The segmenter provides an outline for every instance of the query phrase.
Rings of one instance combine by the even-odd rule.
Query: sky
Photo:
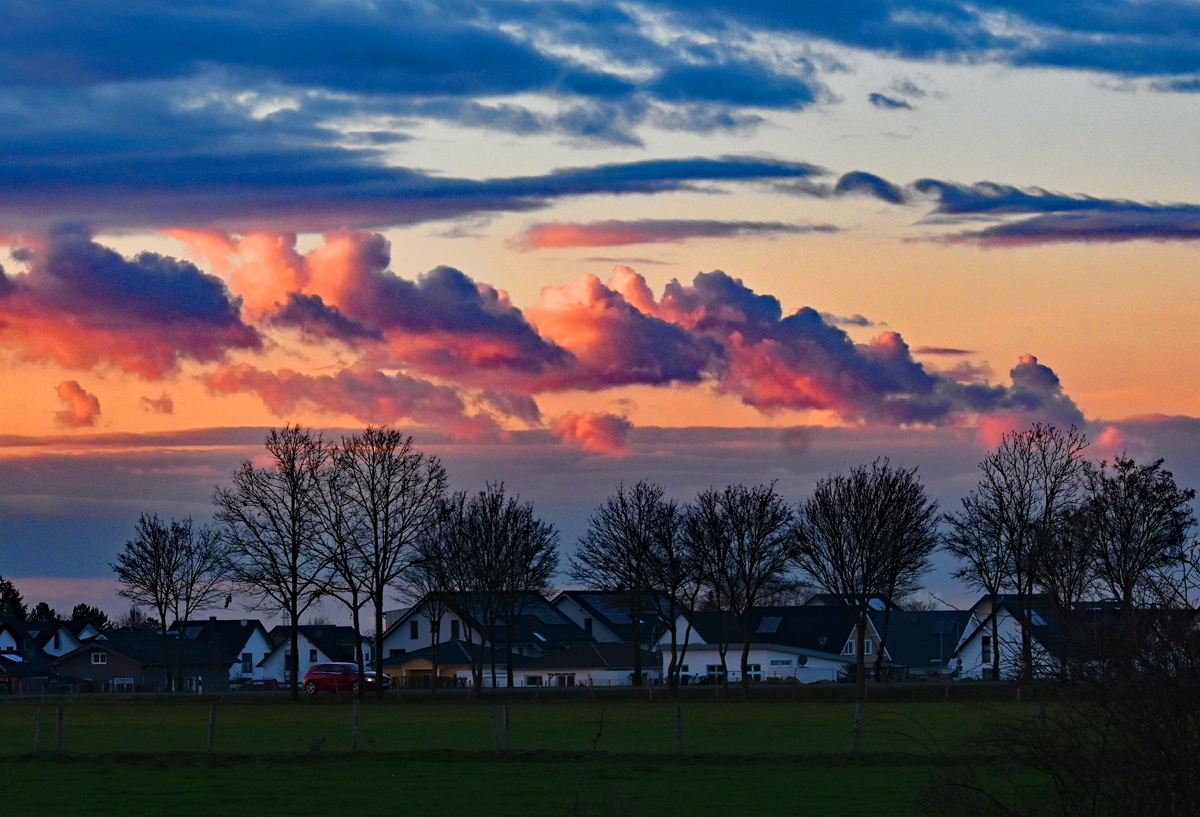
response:
[[[6,23],[0,69],[0,570],[32,601],[121,609],[109,567],[142,512],[211,519],[213,491],[241,461],[259,456],[265,430],[291,421],[340,437],[368,423],[400,426],[447,465],[455,489],[501,479],[561,530],[564,555],[585,530],[587,514],[620,483],[652,478],[683,502],[709,486],[772,481],[795,503],[822,477],[883,456],[918,472],[945,511],[975,484],[978,462],[1004,433],[1039,422],[1085,429],[1093,458],[1163,459],[1184,485],[1200,485],[1200,369],[1194,336],[1198,318],[1200,4],[1179,0],[1040,3],[933,0],[791,4],[487,0],[116,3],[0,1]],[[940,559],[928,588],[952,604],[971,601]]]

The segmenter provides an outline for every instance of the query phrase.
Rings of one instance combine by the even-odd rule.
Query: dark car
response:
[[[307,693],[312,694],[322,691],[336,692],[341,691],[357,692],[359,680],[357,665],[352,663],[328,663],[314,665],[304,674],[303,687]],[[375,689],[381,684],[387,687],[389,680],[388,676],[380,676],[372,672],[365,672],[365,681],[366,689]]]

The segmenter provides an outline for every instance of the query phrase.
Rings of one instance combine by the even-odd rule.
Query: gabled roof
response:
[[[356,662],[356,645],[362,637],[351,626],[331,625],[301,625],[298,632],[332,662]],[[268,633],[275,646],[270,654],[290,646],[290,625],[277,625]]]
[[[973,614],[969,611],[913,611],[893,610],[888,620],[885,649],[892,664],[909,667],[926,667],[945,666],[955,654],[959,643],[970,624]],[[877,613],[872,615],[875,627],[882,635],[883,629],[883,613]]]
[[[82,646],[51,661],[52,666],[65,662],[82,653],[101,648],[121,655],[147,668],[163,666],[163,637],[161,633],[143,630],[121,629],[106,629],[97,637],[84,642]],[[182,642],[182,663],[187,666],[201,667],[226,666],[234,661],[214,645],[184,638]],[[175,634],[167,634],[167,665],[174,665],[179,660],[181,645],[180,640]]]
[[[554,603],[564,597],[576,602],[595,619],[615,635],[627,643],[633,640],[633,625],[629,610],[630,606],[623,591],[603,590],[565,590],[555,598]],[[660,608],[667,610],[671,608],[665,601],[666,597],[658,592],[645,598],[640,621],[640,640],[652,640],[656,633],[663,633],[669,624],[660,612]]]
[[[632,670],[634,666],[634,647],[628,644],[608,642],[580,645],[563,651],[542,656],[529,660],[522,669],[537,670],[574,669]],[[645,650],[640,650],[643,670],[660,668],[659,658],[655,653]]]
[[[512,646],[532,646],[540,652],[561,650],[572,645],[596,641],[538,593],[525,593],[520,595],[520,614],[515,619],[512,636]],[[482,634],[483,628],[478,618],[482,615],[480,607],[470,595],[439,593],[435,598],[457,616],[473,632]],[[502,615],[493,628],[493,639],[497,646],[508,646],[508,627]],[[384,640],[406,621],[419,614],[427,602],[427,597],[409,610],[406,616],[397,619],[384,635]]]
[[[473,645],[459,639],[452,639],[438,644],[438,662],[440,667],[470,666],[473,662],[473,650],[480,649],[480,645]],[[400,668],[416,660],[433,660],[433,646],[422,648],[386,658],[383,663],[384,667]],[[508,658],[504,651],[498,649],[496,653],[496,664],[497,668],[506,666]],[[524,665],[531,659],[514,653],[512,657],[514,667]],[[482,647],[485,666],[490,667],[491,657],[491,648]]]
[[[752,623],[751,642],[764,645],[778,644],[826,654],[839,655],[856,624],[854,609],[843,605],[833,606],[812,606],[766,607],[756,609]],[[716,644],[721,640],[723,631],[725,640],[731,644],[742,644],[741,628],[735,616],[728,611],[705,611],[693,612],[690,616],[694,632],[707,643]]]
[[[827,593],[816,593],[805,602],[804,606],[847,606],[845,597],[837,594]],[[876,593],[867,597],[869,609],[876,611],[883,611],[889,607],[894,610],[901,609],[883,596]],[[863,596],[854,596],[853,599],[861,599]]]
[[[227,657],[227,663],[231,664],[238,660],[244,647],[256,631],[260,631],[269,644],[273,644],[269,634],[259,619],[222,619],[210,618],[190,621],[175,622],[167,633],[180,633],[185,639],[206,644],[218,653]]]

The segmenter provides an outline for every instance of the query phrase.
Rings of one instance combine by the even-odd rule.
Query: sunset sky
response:
[[[822,476],[884,455],[919,471],[946,511],[974,484],[977,462],[1002,433],[1038,421],[1085,428],[1094,457],[1164,458],[1183,484],[1200,487],[1200,275],[1200,5],[1184,0],[1041,3],[940,0],[840,3],[512,0],[45,3],[0,0],[5,26],[0,65],[0,568],[32,602],[91,602],[118,612],[109,566],[142,511],[210,519],[212,491],[242,459],[258,455],[265,428],[293,421],[339,435],[367,423],[400,425],[446,462],[455,489],[502,479],[559,526],[568,553],[593,507],[622,480],[656,479],[683,501],[709,485],[773,480],[795,502]],[[940,563],[929,587],[952,603],[969,599]]]

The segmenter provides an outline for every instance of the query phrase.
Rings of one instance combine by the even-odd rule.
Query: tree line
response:
[[[884,609],[879,648],[869,669],[864,648],[871,598],[899,601],[919,589],[939,547],[958,558],[957,578],[993,597],[1013,593],[1021,610],[1034,592],[1048,594],[1068,627],[1081,601],[1105,596],[1130,613],[1147,604],[1187,605],[1196,563],[1191,490],[1180,488],[1160,461],[1140,465],[1125,456],[1097,464],[1085,459],[1087,440],[1078,430],[1039,425],[1006,435],[980,464],[980,481],[954,512],[942,514],[914,468],[899,468],[883,458],[819,480],[809,496],[792,505],[772,483],[706,489],[684,504],[650,481],[621,486],[594,509],[564,573],[585,588],[612,591],[628,614],[634,645],[665,634],[642,632],[647,611],[671,623],[699,609],[717,609],[722,677],[727,678],[726,653],[739,631],[741,683],[750,686],[749,655],[755,613],[799,585],[841,598],[855,617],[854,678],[862,700],[869,672],[881,673],[891,608]],[[498,649],[503,649],[512,685],[512,636],[532,594],[545,593],[559,570],[559,533],[501,483],[488,483],[477,492],[450,492],[442,462],[414,447],[412,438],[394,429],[374,426],[335,441],[291,424],[267,434],[264,459],[244,462],[214,495],[215,521],[211,527],[145,515],[114,566],[124,596],[156,611],[164,637],[168,618],[184,619],[237,593],[253,608],[283,613],[289,625],[291,694],[298,695],[298,630],[301,617],[321,598],[345,604],[357,633],[368,604],[380,635],[389,594],[426,602],[436,672],[442,614],[451,606],[468,613],[480,629],[463,631],[473,650],[475,689],[481,689],[489,656],[494,685]],[[677,691],[691,627],[666,629],[667,685]],[[1022,646],[1022,674],[1032,677],[1032,651],[1026,626]],[[641,651],[634,649],[634,684],[642,682]],[[382,674],[383,649],[375,649],[374,670]],[[993,638],[994,668],[999,678],[998,639]],[[361,674],[366,666],[360,645],[357,658]]]

